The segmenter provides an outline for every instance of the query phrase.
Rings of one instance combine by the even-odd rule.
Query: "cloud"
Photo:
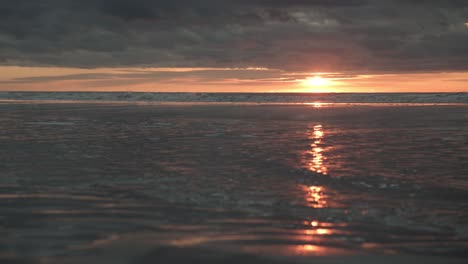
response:
[[[228,68],[263,67],[288,71],[393,72],[412,72],[468,70],[468,31],[466,25],[468,14],[468,1],[402,0],[379,1],[375,0],[352,0],[348,1],[328,0],[270,0],[201,0],[197,1],[181,0],[84,0],[80,1],[64,0],[18,0],[0,2],[0,65],[83,67],[87,68],[110,67],[211,67]]]
[[[266,82],[283,82],[294,81],[308,77],[311,74],[305,73],[287,73],[280,70],[258,69],[247,68],[243,69],[229,68],[222,69],[210,68],[176,69],[170,69],[158,68],[156,69],[143,69],[137,70],[121,69],[113,71],[108,69],[102,69],[90,70],[86,73],[78,73],[54,75],[49,75],[13,78],[14,79],[0,81],[0,84],[20,84],[45,83],[67,81],[88,81],[103,80],[107,81],[112,80],[130,80],[135,83],[150,83],[155,81],[162,82],[171,82],[175,81],[179,82],[198,80],[196,81],[205,84],[209,83],[224,82],[225,80],[250,81],[259,83]],[[342,78],[344,75],[335,74],[323,75],[330,78]]]

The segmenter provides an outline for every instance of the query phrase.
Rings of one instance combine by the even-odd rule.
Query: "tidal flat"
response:
[[[468,105],[370,104],[366,105],[304,104],[293,105],[269,104],[156,104],[88,102],[27,102],[1,101],[0,109],[0,263],[129,263],[134,264],[157,263],[395,263],[465,263],[468,259]]]

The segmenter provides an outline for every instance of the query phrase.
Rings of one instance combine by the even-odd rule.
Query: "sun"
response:
[[[327,93],[332,92],[337,84],[336,79],[334,78],[328,78],[328,75],[323,75],[319,73],[315,73],[315,74],[308,75],[311,77],[307,77],[303,79],[298,79],[297,81],[299,85],[301,87],[300,91],[304,92],[313,93]]]
[[[331,82],[327,79],[320,76],[314,76],[316,77],[311,77],[304,80],[303,83],[304,85],[309,86],[321,87],[325,86]]]

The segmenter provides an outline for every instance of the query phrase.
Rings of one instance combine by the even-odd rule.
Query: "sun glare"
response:
[[[307,78],[302,80],[301,79],[300,85],[306,88],[308,93],[309,92],[327,92],[331,91],[329,89],[332,85],[332,80],[318,75],[315,75],[317,76]]]
[[[310,86],[321,87],[326,85],[329,84],[329,80],[320,76],[316,76],[314,77],[305,79],[303,82],[305,85]]]

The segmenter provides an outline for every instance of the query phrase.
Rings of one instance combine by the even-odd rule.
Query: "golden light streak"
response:
[[[328,171],[328,169],[324,164],[326,159],[323,153],[325,149],[320,146],[321,143],[324,136],[323,126],[321,125],[317,125],[313,127],[313,131],[311,136],[310,139],[314,141],[311,145],[312,150],[308,153],[312,155],[312,160],[308,162],[309,164],[309,168],[311,171],[327,175]]]
[[[331,233],[331,231],[327,229],[319,228],[321,229],[317,229],[316,232],[316,234],[321,235],[326,235]]]
[[[307,188],[307,195],[306,200],[311,208],[324,208],[328,206],[328,203],[326,199],[328,197],[324,194],[324,190],[322,186],[311,186]]]
[[[311,105],[315,108],[321,108],[327,104],[319,102],[315,102],[313,103],[306,103],[306,105]]]
[[[293,246],[291,249],[291,254],[295,256],[339,256],[348,255],[353,253],[352,251],[341,248],[334,248],[329,246],[325,246],[310,244],[303,244],[305,245],[301,245]]]
[[[332,231],[330,229],[318,228],[319,229],[305,230],[304,233],[306,235],[327,235],[332,234]]]
[[[303,248],[305,251],[317,251],[321,248],[313,245],[304,245]]]

